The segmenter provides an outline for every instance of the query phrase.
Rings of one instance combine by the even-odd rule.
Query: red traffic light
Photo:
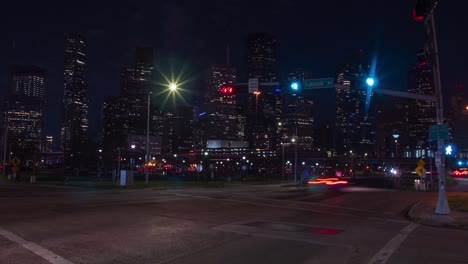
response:
[[[433,9],[437,6],[438,0],[417,0],[415,8],[413,10],[413,19],[416,21],[424,20],[425,17],[431,13]]]
[[[221,92],[224,94],[228,94],[229,95],[234,93],[234,87],[232,86],[224,86],[221,88]]]

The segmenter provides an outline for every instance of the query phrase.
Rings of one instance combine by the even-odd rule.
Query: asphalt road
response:
[[[20,264],[35,263],[202,263],[360,263],[425,263],[468,263],[467,247],[468,231],[421,226],[407,220],[405,214],[412,204],[421,199],[426,199],[436,193],[411,192],[355,187],[328,190],[316,188],[311,189],[266,185],[213,188],[122,190],[98,190],[13,186],[0,186],[0,263]]]

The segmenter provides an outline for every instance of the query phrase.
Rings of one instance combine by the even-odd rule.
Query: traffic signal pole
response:
[[[433,67],[434,80],[436,103],[436,120],[438,125],[442,125],[444,123],[443,116],[443,106],[442,91],[440,75],[440,69],[438,51],[437,39],[435,25],[434,14],[433,9],[427,18],[426,23],[427,31],[431,40],[432,63]],[[436,159],[436,165],[439,176],[439,187],[438,198],[435,211],[435,214],[444,215],[450,214],[450,210],[447,199],[446,190],[445,160],[444,145],[445,144],[444,139],[437,139],[437,150],[436,157],[440,157],[440,159]]]

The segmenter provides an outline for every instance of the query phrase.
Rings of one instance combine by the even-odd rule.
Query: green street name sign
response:
[[[321,78],[319,79],[305,79],[303,82],[303,88],[306,89],[323,89],[334,88],[334,79],[332,78]]]
[[[448,139],[449,139],[449,133],[448,124],[443,124],[439,125],[433,125],[429,126],[429,140]]]

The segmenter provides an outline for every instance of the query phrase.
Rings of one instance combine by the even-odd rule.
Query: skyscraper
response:
[[[11,79],[11,88],[13,93],[17,95],[22,95],[36,97],[43,99],[45,99],[46,74],[46,70],[36,66],[28,65],[23,66],[14,66]]]
[[[152,92],[156,94],[159,91],[153,91],[153,48],[145,47],[137,47],[135,50],[135,58],[133,64],[125,66],[121,71],[120,96],[107,99],[104,104],[104,115],[103,119],[104,125],[103,130],[104,138],[103,142],[105,151],[114,155],[117,148],[127,148],[129,138],[139,138],[146,135],[148,92]],[[150,133],[152,137],[157,136],[161,136],[160,128],[162,121],[161,113],[155,110],[155,104],[152,102],[150,112]],[[111,157],[106,157],[109,161]]]
[[[364,155],[364,153],[370,153],[375,143],[375,120],[371,103],[372,94],[368,95],[369,91],[365,81],[370,73],[370,65],[363,52],[359,51],[348,58],[346,62],[337,67],[336,77],[335,81],[337,85],[336,92],[336,129],[337,135],[336,146],[336,150],[339,155],[352,151],[360,155]]]
[[[425,156],[428,142],[429,126],[436,124],[436,111],[435,102],[419,100],[410,100],[408,103],[408,118],[409,122],[408,126],[409,134],[409,146],[411,154],[408,154],[412,157],[418,157]],[[429,64],[422,62],[409,73],[408,78],[408,92],[412,93],[428,95],[434,95],[435,91],[433,83],[433,73],[432,68]]]
[[[81,157],[88,139],[88,106],[87,87],[85,79],[86,59],[86,38],[78,33],[66,34],[65,43],[64,74],[64,86],[63,109],[61,136],[61,142],[63,150],[65,154],[65,162],[69,161],[77,160]]]
[[[44,69],[34,66],[14,66],[11,76],[11,87],[12,95],[6,97],[5,102],[4,122],[8,130],[8,139],[11,150],[24,158],[31,158],[31,153],[43,150],[43,137],[45,94],[46,81],[47,75]]]
[[[193,135],[193,106],[177,106],[174,110],[173,115],[170,121],[173,130],[172,137],[172,153],[187,153],[193,149],[194,140]]]
[[[296,136],[297,138],[298,149],[302,151],[312,151],[313,146],[314,128],[313,101],[302,90],[301,92],[293,93],[288,92],[284,93],[282,108],[282,119],[277,121],[283,124],[277,128],[282,128],[277,132],[282,138],[282,142],[289,142],[292,136]],[[288,79],[289,83],[296,81],[304,82],[305,72],[301,70],[296,70],[288,73]]]
[[[247,36],[247,68],[248,78],[259,78],[259,82],[273,82],[277,80],[276,67],[276,39],[273,35],[266,33],[252,33]]]
[[[209,67],[206,86],[205,101],[206,113],[203,118],[204,134],[204,140],[236,140],[238,139],[236,105],[236,90],[235,86],[237,74],[237,68],[229,65],[212,65]]]
[[[278,132],[278,123],[281,118],[281,111],[282,99],[279,87],[271,86],[264,86],[260,85],[258,92],[249,94],[246,110],[247,112],[247,134],[251,147],[271,150],[275,150],[279,147]],[[277,82],[277,77],[276,40],[275,36],[267,33],[252,33],[247,36],[247,72],[248,78],[258,78],[258,82]]]
[[[145,97],[150,89],[154,66],[153,65],[153,48],[145,47],[137,47],[135,51],[135,64],[127,66],[122,69],[121,80],[121,95],[127,97]]]

